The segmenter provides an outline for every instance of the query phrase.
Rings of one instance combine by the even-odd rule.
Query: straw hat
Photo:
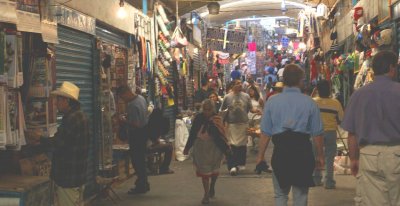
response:
[[[72,99],[78,101],[79,93],[80,89],[74,84],[70,82],[66,81],[64,81],[61,86],[61,87],[56,90],[51,92],[51,95],[61,96]]]
[[[282,82],[278,82],[275,84],[276,85],[272,87],[276,88],[283,88],[284,87],[284,83]]]

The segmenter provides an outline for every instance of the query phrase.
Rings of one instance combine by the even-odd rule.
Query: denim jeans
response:
[[[325,172],[326,170],[324,182],[325,180],[325,187],[330,188],[334,188],[336,184],[335,180],[334,179],[334,159],[336,155],[337,151],[337,142],[336,144],[337,135],[336,131],[327,131],[325,132],[324,133],[324,145],[325,167]],[[322,172],[319,170],[315,170],[313,175],[315,184],[317,185],[321,185],[322,183]],[[316,156],[315,143],[314,145],[314,153]]]
[[[288,204],[288,195],[291,189],[292,189],[293,201],[293,206],[307,206],[308,202],[308,194],[309,188],[307,187],[299,187],[293,186],[286,188],[280,188],[278,181],[275,175],[273,173],[273,178],[272,176],[273,181],[275,197],[275,206],[287,206]]]

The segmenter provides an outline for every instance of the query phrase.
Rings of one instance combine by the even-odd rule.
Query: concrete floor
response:
[[[149,180],[151,187],[151,191],[145,194],[132,196],[126,193],[133,185],[135,177],[114,188],[122,200],[118,201],[116,205],[125,206],[131,205],[140,206],[197,206],[202,204],[200,203],[203,193],[201,179],[196,177],[193,168],[191,160],[187,160],[183,162],[173,161],[171,167],[176,174],[155,176],[150,176]],[[217,182],[216,189],[216,197],[210,201],[210,205],[219,206],[261,206],[274,205],[273,190],[271,175],[264,173],[261,175],[257,175],[252,171],[255,167],[255,154],[249,151],[247,169],[235,177],[230,177],[226,169],[226,165],[222,165],[221,171],[221,175]],[[336,175],[337,189],[333,190],[327,190],[322,187],[311,188],[309,196],[309,206],[348,206],[353,205],[353,198],[355,194],[355,178],[350,176]],[[109,206],[113,204],[109,199],[100,199],[92,204],[96,206]],[[267,157],[271,158],[268,152]]]

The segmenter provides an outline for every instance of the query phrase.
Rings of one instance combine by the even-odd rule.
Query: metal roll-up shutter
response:
[[[85,197],[92,196],[96,190],[95,186],[96,162],[95,142],[93,126],[94,112],[94,87],[93,54],[93,49],[94,39],[91,35],[71,29],[65,27],[59,26],[58,29],[59,44],[56,45],[56,82],[58,87],[65,81],[69,81],[77,85],[80,89],[79,100],[81,103],[81,108],[88,116],[91,132],[91,142],[89,147],[89,151],[87,175],[87,180],[85,192]]]
[[[126,34],[120,33],[116,31],[105,28],[102,26],[97,26],[96,29],[96,36],[104,41],[109,43],[118,45],[123,47],[127,47],[128,45],[128,37]]]

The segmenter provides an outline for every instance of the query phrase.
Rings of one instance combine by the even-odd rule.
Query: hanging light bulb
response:
[[[282,0],[281,7],[282,15],[285,15],[287,10],[285,0]]]
[[[119,7],[120,5],[120,7],[117,12],[117,17],[121,19],[122,19],[126,18],[127,14],[127,13],[124,7],[124,0],[120,0]]]

